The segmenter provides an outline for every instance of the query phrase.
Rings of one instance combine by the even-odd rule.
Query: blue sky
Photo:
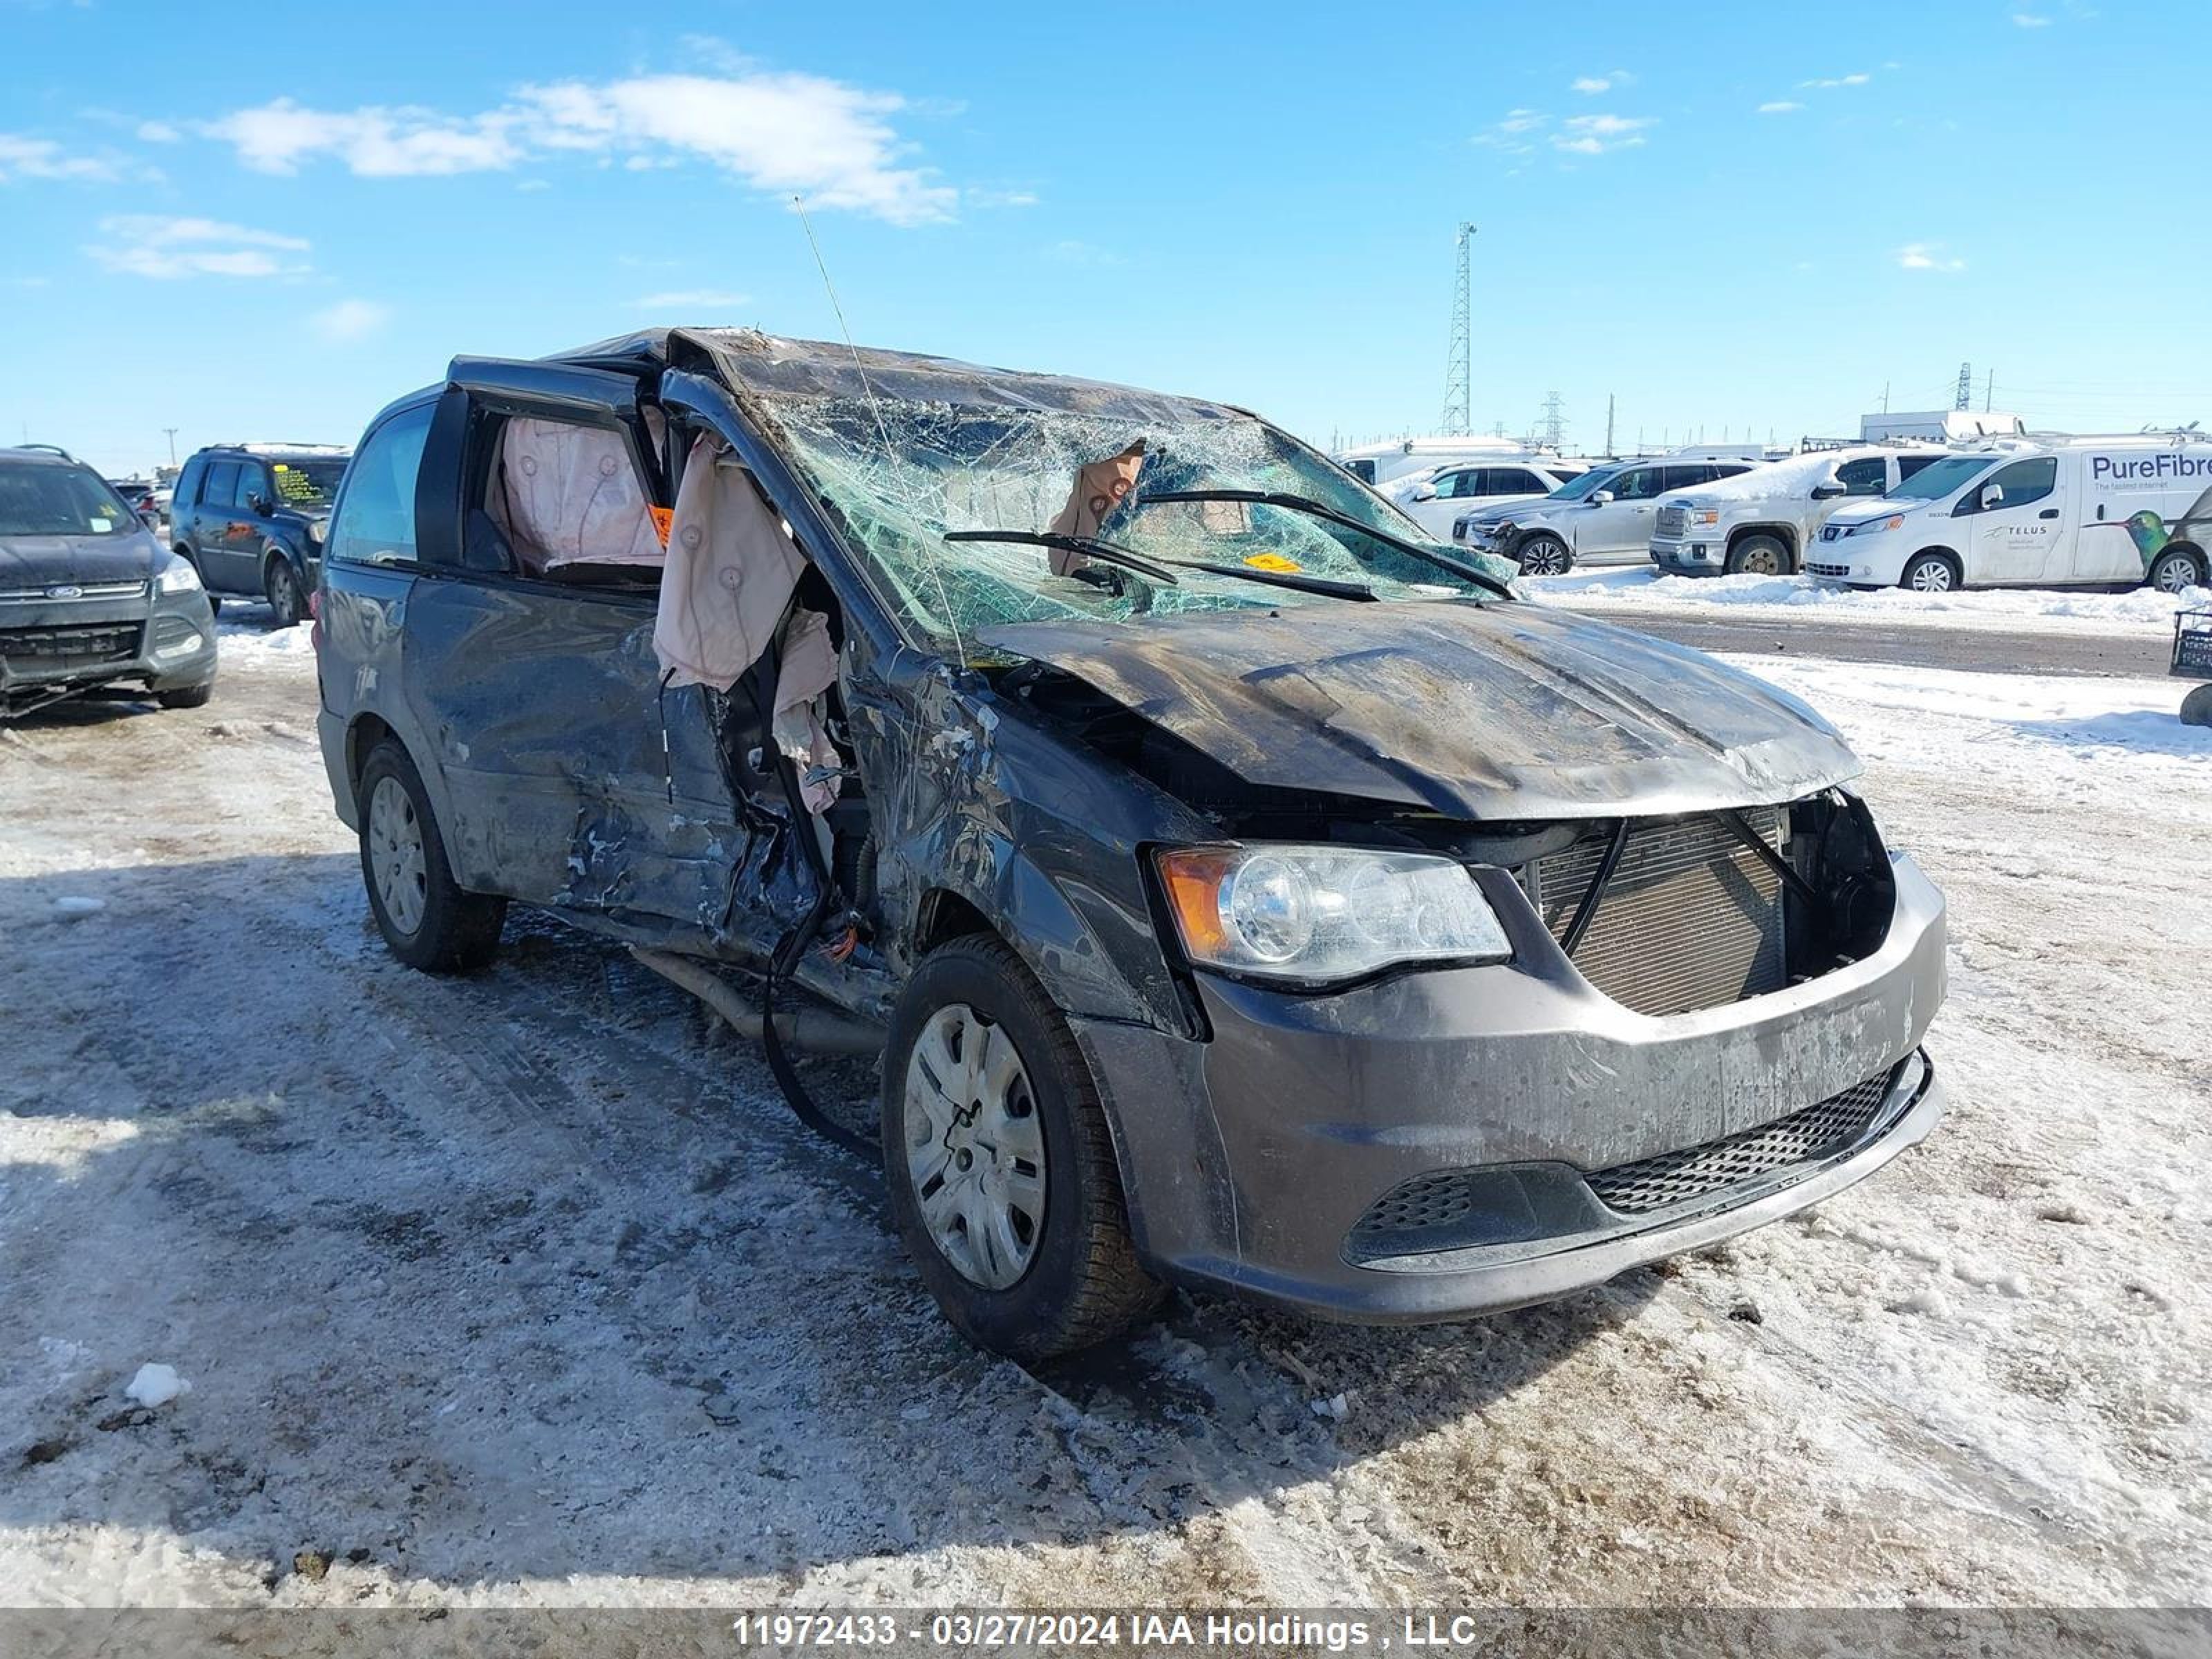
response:
[[[1618,441],[1848,430],[1866,409],[1947,407],[1961,359],[2036,423],[2098,430],[2212,416],[2212,331],[2202,325],[2212,240],[2192,89],[2212,67],[2212,10],[2194,0],[1941,0],[1819,7],[1686,5],[1090,8],[780,4],[222,6],[0,2],[0,441],[57,441],[115,471],[225,435],[348,441],[389,397],[435,378],[453,353],[532,356],[653,322],[735,322],[822,337],[836,325],[788,198],[802,191],[854,332],[864,342],[1131,381],[1246,403],[1322,442],[1431,429],[1443,404],[1455,223],[1475,221],[1474,418],[1521,432],[1556,389],[1575,445],[1601,444],[1607,394],[1619,398]]]

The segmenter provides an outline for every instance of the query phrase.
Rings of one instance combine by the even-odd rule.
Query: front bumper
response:
[[[42,700],[57,691],[112,684],[142,684],[151,692],[182,690],[207,683],[215,676],[217,647],[212,610],[204,592],[97,600],[58,600],[0,605],[0,705]]]
[[[1725,565],[1726,550],[1722,532],[1717,526],[1705,535],[1693,534],[1681,538],[1655,537],[1648,545],[1651,560],[1662,568],[1677,574],[1718,574]]]
[[[1161,1273],[1333,1318],[1417,1322],[1502,1310],[1600,1284],[1629,1268],[1762,1224],[1848,1187],[1926,1135],[1941,1114],[1941,1097],[1919,1044],[1944,993],[1942,900],[1908,859],[1893,857],[1898,896],[1888,937],[1874,955],[1815,980],[1726,1006],[1661,1019],[1634,1013],[1594,990],[1542,935],[1516,939],[1515,963],[1399,975],[1332,995],[1303,997],[1204,977],[1200,993],[1213,1035],[1201,1043],[1137,1027],[1078,1021],[1078,1033],[1106,1091],[1139,1249]],[[1723,1139],[1887,1078],[1863,1134],[1817,1157],[1650,1213],[1618,1214],[1599,1201],[1583,1176]],[[1364,1260],[1350,1243],[1378,1199],[1440,1171],[1467,1176],[1498,1200],[1487,1243]]]

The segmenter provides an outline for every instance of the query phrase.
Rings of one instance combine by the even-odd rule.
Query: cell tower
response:
[[[1954,408],[1959,411],[1971,409],[1972,391],[1971,362],[1962,362],[1960,369]]]
[[[1443,435],[1467,435],[1470,429],[1471,413],[1470,302],[1470,240],[1477,228],[1470,222],[1460,222],[1456,234],[1456,270],[1447,368],[1446,398],[1438,432]]]
[[[1564,431],[1563,410],[1559,395],[1555,390],[1547,393],[1543,407],[1545,441],[1548,447],[1556,450],[1562,441]]]

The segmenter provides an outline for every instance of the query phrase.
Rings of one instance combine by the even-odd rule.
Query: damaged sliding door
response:
[[[439,408],[417,493],[422,571],[411,597],[405,692],[434,737],[454,821],[448,832],[462,884],[554,908],[635,918],[653,933],[653,919],[718,932],[727,904],[732,850],[743,848],[706,695],[699,687],[665,688],[652,642],[668,494],[665,461],[631,377],[590,368],[459,360]]]

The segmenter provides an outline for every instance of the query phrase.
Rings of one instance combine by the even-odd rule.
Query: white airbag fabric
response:
[[[756,490],[746,471],[722,445],[703,435],[695,442],[676,497],[653,636],[654,649],[672,685],[702,684],[726,691],[760,658],[776,632],[804,567],[803,556]]]
[[[610,429],[517,416],[507,422],[501,443],[501,477],[495,482],[491,495],[503,511],[504,528],[525,568],[541,571],[565,563],[659,565],[665,553],[647,510],[647,502],[623,434]]]

